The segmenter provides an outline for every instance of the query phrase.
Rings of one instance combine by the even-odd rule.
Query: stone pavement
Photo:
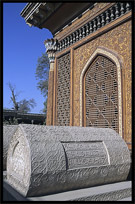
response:
[[[123,201],[130,201],[132,200],[131,196],[132,198],[131,191],[132,193],[131,186],[131,181],[124,181],[126,182],[122,182],[110,184],[99,186],[88,188],[76,190],[60,193],[45,196],[35,197],[30,197],[27,199],[34,201],[118,201],[116,200]]]

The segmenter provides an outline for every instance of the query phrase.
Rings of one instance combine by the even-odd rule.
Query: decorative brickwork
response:
[[[105,57],[101,56],[98,56],[94,61],[87,71],[86,73],[85,82],[85,99],[86,97],[85,104],[86,120],[85,125],[87,126],[91,126],[108,128],[108,127],[113,129],[117,132],[119,132],[118,115],[118,95],[117,74],[117,68],[115,64],[110,60]]]
[[[70,26],[68,26],[60,32],[56,34],[55,39],[58,39],[57,44],[58,48],[56,54],[57,63],[54,69],[55,75],[54,86],[55,92],[54,90],[53,121],[53,125],[62,125],[84,126],[83,122],[87,123],[84,118],[85,114],[83,108],[85,107],[85,103],[83,91],[83,80],[84,74],[81,81],[80,79],[84,68],[93,54],[99,47],[109,51],[113,55],[117,58],[118,65],[114,59],[103,53],[96,53],[108,58],[116,65],[118,86],[116,91],[118,94],[116,99],[117,103],[117,121],[114,127],[110,119],[108,126],[114,128],[123,137],[127,144],[131,145],[132,129],[132,103],[131,105],[132,97],[132,87],[131,89],[132,81],[131,58],[131,38],[132,27],[131,23],[132,5],[129,3],[96,3],[93,9],[86,11],[81,18],[75,19]],[[67,70],[66,65],[67,67],[66,57],[69,52],[71,53],[71,64]]]
[[[70,53],[67,54],[63,56],[58,59],[58,71],[57,88],[57,121],[57,125],[62,126],[69,126],[70,124]]]
[[[122,16],[126,13],[128,13],[131,9],[131,4],[127,3],[116,3],[116,4],[112,6],[99,15],[98,15],[90,21],[78,29],[74,32],[63,39],[58,43],[58,51],[60,51],[64,49],[78,41],[94,32],[102,27],[103,27],[109,23],[114,21],[116,19]]]
[[[83,89],[85,89],[82,85],[83,79],[86,72],[89,68],[97,56],[103,56],[109,60],[109,61],[111,60],[116,66],[116,70],[113,67],[113,71],[116,71],[114,75],[115,81],[113,84],[114,85],[116,86],[117,84],[117,91],[114,88],[113,92],[115,90],[115,94],[117,94],[118,103],[117,104],[117,108],[119,113],[118,115],[119,125],[118,125],[119,127],[117,131],[122,137],[122,100],[121,81],[121,69],[120,60],[117,55],[108,49],[102,48],[104,47],[100,47],[96,49],[96,50],[90,57],[83,69],[81,74],[80,81],[80,125],[82,126],[82,121],[86,126],[86,112],[84,107],[84,112],[82,116],[82,100],[86,101],[85,100],[85,97],[82,98]],[[95,69],[95,73],[97,76],[97,71],[99,71],[98,76],[101,75],[98,79],[102,79],[102,74],[104,70],[100,69],[97,68],[100,68],[96,65]],[[106,72],[105,76],[103,75],[104,76],[104,80],[101,82],[103,83],[108,81],[108,74],[109,74],[106,69],[105,73]],[[100,87],[100,83],[98,81],[100,80],[96,80],[95,75],[94,77],[94,81],[98,83],[98,88],[99,86],[102,91],[103,87]],[[105,65],[109,64],[101,62],[102,66]],[[107,98],[110,99],[110,95],[109,97],[107,93]],[[110,85],[112,84],[108,84],[110,87],[108,88],[112,88]],[[104,91],[106,91],[106,87],[104,87]],[[112,120],[112,115],[110,112],[111,118]],[[98,98],[98,101],[102,100]],[[98,89],[97,91],[97,96],[98,94]],[[111,92],[112,91],[110,91],[109,96]],[[84,118],[84,122],[83,122],[83,118]],[[99,118],[101,119],[100,115]],[[109,101],[108,99],[107,103]],[[112,70],[111,73],[112,75]],[[100,67],[100,64],[99,65]],[[109,65],[110,67],[110,64]],[[106,99],[106,96],[105,97]],[[107,127],[107,124],[106,125]]]
[[[106,33],[97,38],[96,38],[74,50],[74,66],[73,64],[74,70],[74,118],[73,118],[75,127],[80,125],[80,92],[78,84],[80,80],[81,73],[88,60],[90,57],[99,46],[106,48],[107,48],[118,55],[121,62],[121,69],[122,79],[123,79],[121,87],[122,87],[122,92],[118,94],[122,94],[123,107],[122,108],[123,116],[122,120],[123,120],[124,127],[122,135],[126,142],[131,142],[132,130],[131,123],[132,125],[132,113],[131,108],[132,110],[131,97],[132,97],[131,92],[132,77],[131,66],[131,33],[131,21],[128,21],[118,26]]]

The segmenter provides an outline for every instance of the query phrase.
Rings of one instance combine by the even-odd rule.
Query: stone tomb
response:
[[[19,125],[15,133],[12,138],[8,151],[7,164],[7,181],[18,191],[27,197],[45,195],[70,190],[90,187],[92,186],[101,185],[110,183],[123,181],[127,179],[129,173],[131,160],[129,151],[127,146],[123,139],[113,130],[108,128],[76,127],[47,126],[33,125]]]
[[[7,162],[7,155],[8,149],[10,142],[10,141],[18,126],[16,125],[4,125],[3,128],[3,170],[6,170]]]

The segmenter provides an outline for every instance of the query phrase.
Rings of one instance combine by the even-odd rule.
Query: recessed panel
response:
[[[88,69],[86,73],[85,80],[85,103],[86,117],[86,124],[84,125],[89,126],[107,128],[111,128],[118,132],[119,128],[118,117],[118,91],[117,72],[117,68],[115,64],[109,59],[103,56],[98,56],[93,62]]]
[[[62,143],[64,147],[66,155],[67,161],[67,168],[69,169],[80,168],[91,167],[95,166],[108,165],[108,158],[106,150],[104,145],[103,142],[70,142],[68,143]]]

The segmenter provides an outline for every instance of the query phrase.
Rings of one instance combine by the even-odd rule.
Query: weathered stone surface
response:
[[[7,178],[7,171],[3,171],[3,180],[6,180]]]
[[[27,196],[34,196],[75,189],[109,183],[122,181],[126,180],[129,172],[131,160],[129,151],[127,146],[123,139],[113,130],[111,129],[84,127],[69,127],[51,126],[29,125],[19,125],[11,141],[8,152],[7,165],[7,178],[8,182],[24,195]]]
[[[120,182],[116,183],[103,185],[99,186],[86,188],[63,192],[55,194],[43,196],[33,197],[28,197],[29,200],[34,201],[122,201],[120,200],[127,201],[125,200],[130,201],[132,200],[132,196],[131,181],[123,181],[125,182]]]
[[[4,126],[3,127],[3,170],[6,170],[7,160],[7,153],[10,141],[18,126],[16,125],[6,125]]]

